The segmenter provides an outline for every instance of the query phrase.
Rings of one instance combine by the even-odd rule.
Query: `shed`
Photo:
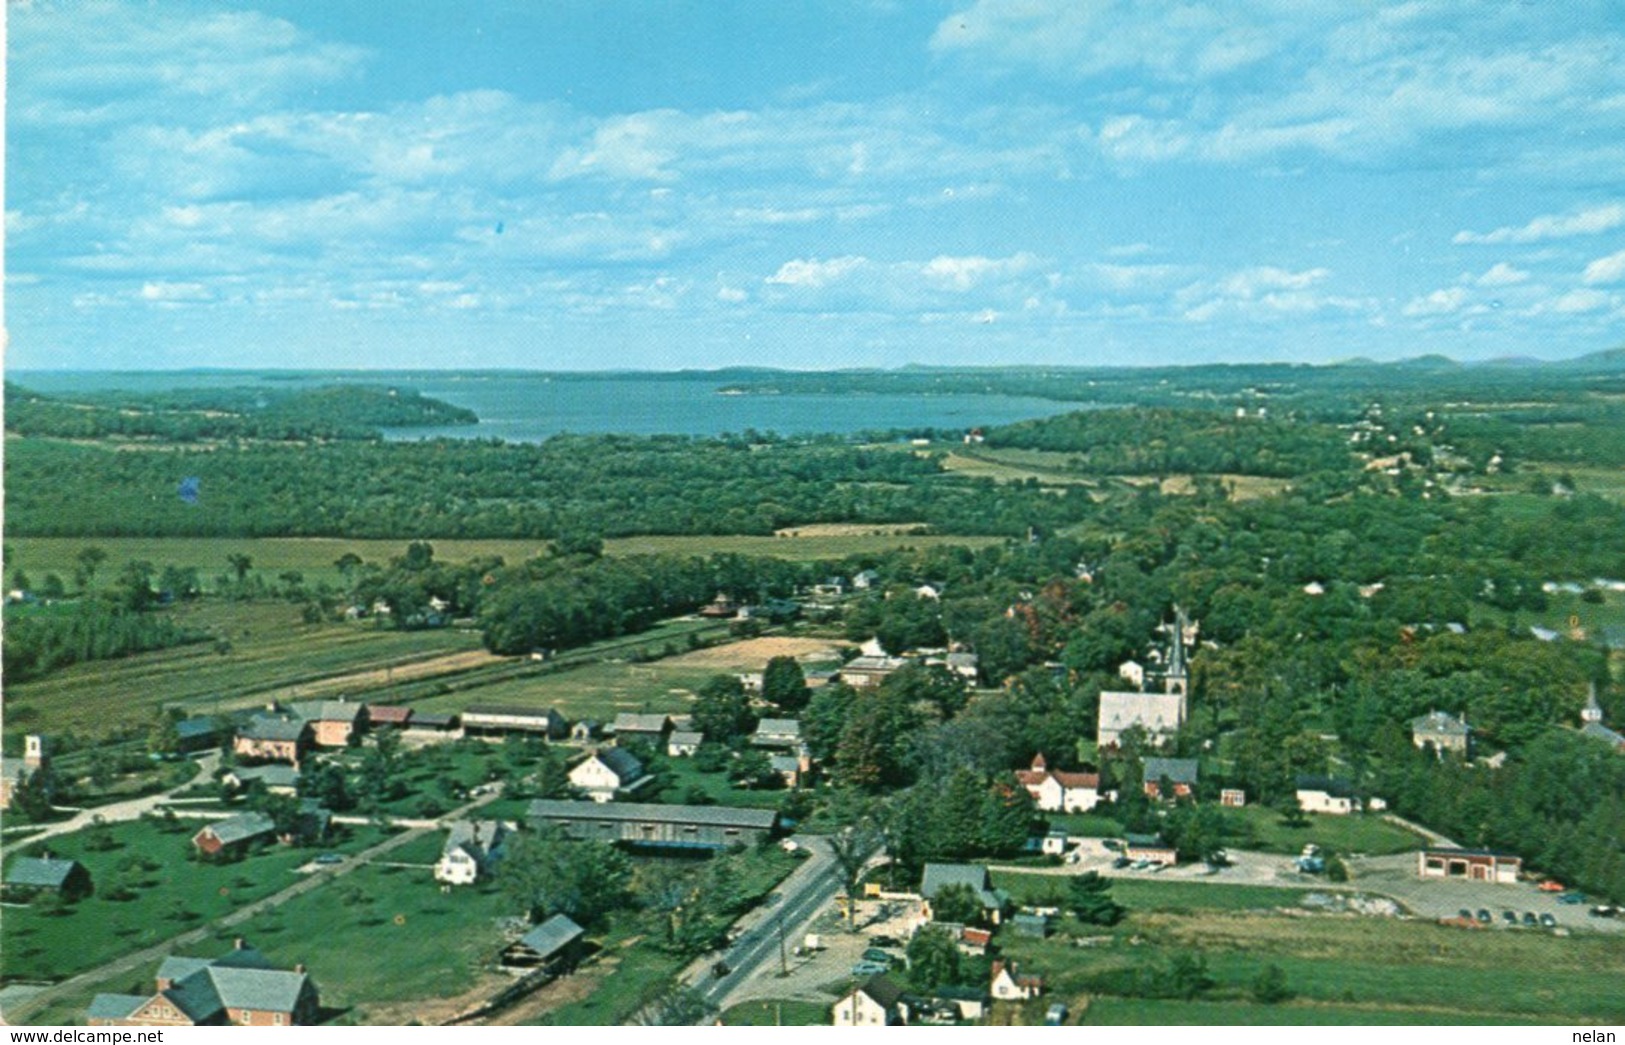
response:
[[[572,959],[578,951],[578,945],[584,935],[584,929],[564,914],[555,914],[508,946],[502,951],[501,962],[505,967],[530,969],[541,968],[556,968]]]
[[[76,860],[45,857],[20,857],[14,860],[4,879],[6,891],[56,893],[71,901],[92,894],[92,881],[88,870]]]

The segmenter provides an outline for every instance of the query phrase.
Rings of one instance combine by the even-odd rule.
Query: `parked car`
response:
[[[1571,891],[1562,894],[1557,897],[1559,903],[1567,905],[1576,905],[1583,904],[1586,898],[1583,893]]]
[[[889,935],[881,934],[877,934],[869,936],[869,943],[875,947],[898,947],[902,945],[898,939]]]
[[[1046,1026],[1059,1026],[1063,1024],[1068,1012],[1068,1008],[1065,1004],[1057,1002],[1049,1005],[1044,1021]]]
[[[343,862],[345,858],[342,854],[330,852],[325,852],[315,857],[314,862],[319,865],[335,865]]]
[[[1518,923],[1518,918],[1516,912],[1511,910],[1503,910],[1502,919],[1510,925],[1516,926]]]
[[[1476,914],[1477,921],[1482,924],[1490,924],[1492,921],[1492,914],[1486,909],[1479,909]]]
[[[1472,917],[1471,909],[1463,908],[1458,910],[1458,917],[1465,920],[1470,920]]]
[[[1538,884],[1537,889],[1542,892],[1551,893],[1563,892],[1566,888],[1561,882],[1553,879],[1548,879]]]
[[[1597,905],[1590,908],[1589,915],[1596,917],[1616,917],[1619,913],[1620,909],[1611,905]]]
[[[1124,856],[1120,856],[1114,859],[1111,866],[1115,869],[1123,869],[1131,866],[1132,862],[1130,859]]]
[[[1538,924],[1537,916],[1532,912],[1525,912],[1522,917],[1522,924],[1526,926],[1533,927]]]
[[[870,976],[886,972],[890,969],[888,965],[870,961],[860,961],[851,967],[851,975],[858,977]]]
[[[875,948],[868,948],[862,954],[862,960],[884,965],[888,967],[895,961],[895,957],[883,950]]]
[[[1557,924],[1555,917],[1549,913],[1542,913],[1539,917],[1540,924],[1544,927],[1549,928],[1555,928]]]

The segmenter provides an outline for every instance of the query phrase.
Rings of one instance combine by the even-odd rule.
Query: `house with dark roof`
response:
[[[760,808],[651,804],[647,803],[574,801],[539,799],[531,802],[527,816],[533,826],[554,825],[571,838],[618,842],[639,847],[682,849],[719,849],[739,845],[752,845],[775,833],[780,823],[777,810]]]
[[[17,857],[7,871],[3,882],[7,897],[23,900],[42,894],[57,894],[72,902],[91,894],[94,889],[89,871],[76,860],[46,857]]]
[[[239,938],[230,952],[214,960],[170,955],[159,967],[153,995],[97,994],[88,1013],[90,1026],[206,1026],[211,1025],[280,1026],[315,1024],[319,1016],[319,994],[302,965],[291,970],[277,969],[262,953]]]
[[[349,746],[365,727],[365,705],[342,698],[335,700],[325,700],[296,703],[289,707],[294,716],[310,724],[314,743],[319,747],[340,748]]]
[[[193,836],[192,843],[202,856],[214,858],[239,854],[254,845],[275,839],[276,825],[270,816],[260,812],[246,812],[210,823]]]
[[[1411,720],[1410,725],[1414,746],[1420,749],[1432,748],[1440,758],[1445,751],[1451,751],[1465,758],[1468,753],[1471,729],[1466,722],[1442,711],[1434,710],[1425,715]]]
[[[566,915],[556,914],[533,928],[503,950],[500,957],[501,965],[510,968],[533,969],[544,968],[555,970],[571,961],[578,955],[585,930]]]
[[[215,718],[207,716],[194,716],[178,720],[175,724],[177,750],[182,753],[192,753],[213,748],[220,742],[222,730],[220,724]]]
[[[253,760],[283,761],[298,766],[315,742],[313,730],[309,721],[287,714],[271,712],[256,714],[238,728],[233,743],[233,751],[238,757]]]
[[[651,782],[653,778],[647,772],[642,762],[626,750],[618,747],[598,749],[569,771],[570,784],[598,804],[614,801],[618,795],[631,792]]]
[[[996,959],[991,966],[990,993],[995,1000],[1026,1000],[1037,996],[1043,991],[1043,981],[1041,976],[1021,973],[1015,963]]]
[[[225,772],[220,778],[223,783],[238,790],[246,790],[257,784],[269,793],[293,795],[297,793],[300,771],[295,767],[278,763],[271,763],[267,765],[236,767]]]
[[[1017,781],[1032,797],[1035,808],[1044,811],[1087,812],[1101,801],[1100,778],[1097,773],[1071,772],[1049,769],[1044,755],[1040,753],[1034,757],[1029,770],[1016,770]]]
[[[751,745],[762,748],[792,750],[802,743],[802,732],[799,720],[791,718],[764,718],[759,721],[750,739]]]
[[[936,918],[931,909],[931,903],[942,889],[951,886],[963,886],[969,888],[980,901],[984,916],[993,924],[998,925],[1011,903],[1009,893],[993,887],[988,869],[985,865],[944,863],[925,863],[919,892],[925,901],[923,913],[927,921]]]
[[[1142,778],[1144,793],[1154,799],[1165,797],[1176,798],[1192,796],[1198,780],[1199,764],[1197,759],[1149,757],[1144,761]],[[1170,785],[1174,794],[1167,796],[1162,795],[1162,783],[1165,779]]]
[[[614,736],[620,745],[632,741],[641,741],[648,744],[657,751],[663,748],[665,739],[674,727],[671,717],[663,713],[639,713],[621,712],[605,730]]]
[[[458,820],[451,824],[440,858],[435,865],[433,873],[435,880],[447,885],[471,885],[483,875],[488,875],[503,856],[509,831],[508,825],[498,820]]]
[[[909,1011],[903,1000],[904,994],[901,987],[882,972],[873,976],[837,1001],[831,1008],[833,1025],[851,1027],[904,1025],[908,1023]]]
[[[413,710],[410,706],[396,705],[370,704],[366,708],[366,718],[370,728],[387,727],[402,730],[410,728]]]
[[[674,730],[667,739],[666,746],[666,753],[668,757],[689,757],[695,754],[704,741],[704,733],[691,730]]]

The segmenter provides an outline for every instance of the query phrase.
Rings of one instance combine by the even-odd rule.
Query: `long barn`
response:
[[[753,845],[778,829],[779,813],[771,809],[613,802],[602,804],[589,801],[534,800],[527,813],[532,826],[556,825],[572,838],[667,848],[720,849],[735,845]]]

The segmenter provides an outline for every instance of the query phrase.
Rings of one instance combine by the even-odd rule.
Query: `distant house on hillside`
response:
[[[855,688],[873,688],[907,664],[902,658],[883,655],[861,655],[843,665],[838,673],[842,681]]]
[[[1418,873],[1420,877],[1455,878],[1463,880],[1502,883],[1516,883],[1522,868],[1521,858],[1516,855],[1487,850],[1474,850],[1450,848],[1428,848],[1418,853]]]
[[[1199,764],[1197,759],[1151,757],[1144,760],[1143,771],[1143,790],[1147,796],[1154,799],[1167,797],[1175,798],[1192,796],[1198,780]],[[1169,781],[1174,795],[1164,797],[1161,785],[1164,780]]]
[[[704,741],[704,733],[690,730],[674,731],[667,737],[666,748],[667,757],[689,757],[695,754]]]
[[[398,730],[410,729],[413,710],[410,706],[369,704],[365,710],[369,726],[373,728],[388,727]]]
[[[760,720],[750,740],[751,745],[764,748],[793,749],[802,744],[802,734],[799,720],[786,718],[765,718]]]
[[[1043,981],[1041,976],[1020,973],[1015,963],[996,959],[992,964],[990,990],[991,995],[998,1000],[1028,1000],[1039,995],[1043,988]]]
[[[1414,746],[1424,750],[1430,747],[1441,757],[1446,750],[1465,758],[1468,752],[1471,729],[1466,722],[1445,712],[1435,710],[1425,715],[1414,719],[1410,722]]]

